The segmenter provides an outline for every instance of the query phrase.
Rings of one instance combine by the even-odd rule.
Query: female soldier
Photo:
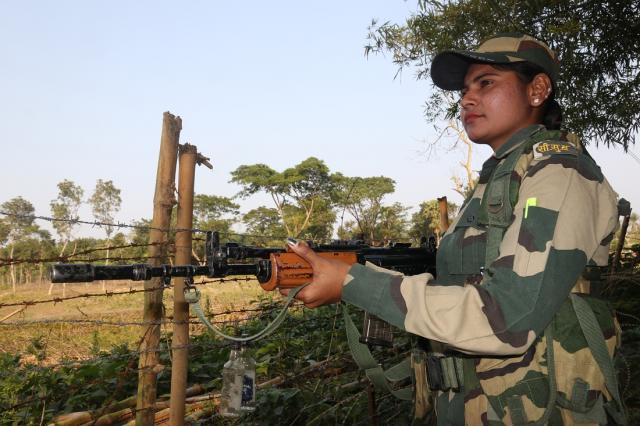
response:
[[[457,392],[441,386],[436,401],[438,424],[556,424],[625,422],[611,360],[617,340],[615,322],[607,304],[592,296],[597,292],[598,268],[607,265],[609,243],[617,226],[616,195],[576,136],[559,130],[561,112],[554,98],[559,69],[555,53],[543,42],[522,34],[505,34],[491,38],[472,51],[445,51],[435,56],[430,73],[435,84],[445,90],[461,90],[461,120],[471,141],[491,146],[495,154],[484,163],[477,186],[442,239],[437,256],[437,280],[428,274],[407,277],[369,265],[349,265],[319,257],[304,244],[290,243],[293,250],[307,260],[314,269],[313,282],[296,296],[310,308],[341,300],[356,305],[407,331],[446,345],[445,357],[453,357],[459,367]]]

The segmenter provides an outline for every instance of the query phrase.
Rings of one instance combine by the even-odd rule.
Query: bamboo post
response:
[[[163,121],[155,190],[153,215],[149,239],[149,263],[157,266],[166,262],[168,235],[172,208],[176,201],[174,196],[175,186],[175,177],[179,137],[182,126],[181,118],[166,112],[163,115]],[[160,323],[162,316],[162,289],[155,291],[144,292],[144,322],[152,324],[143,330],[141,342],[141,352],[139,360],[139,374],[136,412],[136,424],[143,426],[153,426],[155,416],[154,411],[157,388],[157,367],[159,360],[157,351],[160,339]],[[144,283],[144,289],[161,288],[163,284],[161,278],[155,278]]]
[[[448,207],[447,202],[447,198],[448,197],[444,196],[437,199],[439,208],[440,218],[440,235],[443,235],[447,230],[449,226]]]
[[[174,292],[174,319],[172,345],[171,391],[170,404],[170,425],[175,426],[184,425],[186,391],[188,367],[189,322],[189,306],[184,297],[184,278],[175,278],[173,282]],[[177,230],[175,240],[175,265],[184,265],[191,264],[193,214],[193,208],[195,169],[197,157],[197,148],[189,144],[180,145],[178,189]]]

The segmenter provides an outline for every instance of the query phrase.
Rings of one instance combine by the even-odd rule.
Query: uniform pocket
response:
[[[449,274],[467,276],[481,273],[481,269],[484,265],[486,244],[486,231],[478,225],[478,215],[480,204],[480,199],[475,198],[470,200],[462,213],[460,218],[456,221],[454,230],[442,240],[440,248],[441,254],[446,261],[447,265],[447,271]]]

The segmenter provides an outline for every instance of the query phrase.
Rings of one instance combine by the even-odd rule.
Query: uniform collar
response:
[[[519,130],[514,134],[501,146],[495,151],[494,158],[501,159],[505,157],[523,143],[527,139],[532,136],[536,133],[542,130],[546,129],[544,125],[538,124],[523,128]]]

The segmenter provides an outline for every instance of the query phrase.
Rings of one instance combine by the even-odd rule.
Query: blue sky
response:
[[[55,1],[5,1],[0,19],[0,55],[3,59],[0,69],[0,126],[4,158],[1,169],[0,203],[20,194],[32,202],[38,214],[49,215],[49,201],[57,196],[56,182],[69,178],[82,186],[88,198],[97,179],[111,179],[122,191],[123,206],[116,218],[124,222],[151,215],[162,115],[167,110],[183,118],[182,142],[192,143],[214,163],[214,170],[198,169],[195,192],[231,196],[239,189],[228,182],[230,172],[242,164],[265,163],[280,171],[312,155],[324,160],[331,170],[354,176],[386,175],[396,180],[396,192],[386,200],[412,206],[444,194],[456,203],[462,201],[451,189],[451,175],[462,171],[457,164],[463,153],[441,151],[439,157],[425,158],[425,142],[434,138],[433,126],[422,118],[422,105],[432,87],[429,81],[416,82],[411,69],[395,80],[396,69],[389,56],[363,57],[367,28],[373,18],[400,23],[415,7],[414,3],[397,0],[326,2],[277,1],[273,2]],[[640,164],[619,150],[591,149],[616,190],[640,208],[640,189],[630,180],[640,172]],[[243,211],[271,202],[265,196],[240,201]],[[476,150],[476,168],[490,152],[486,149]],[[75,234],[96,236],[97,230],[79,229]],[[91,219],[90,210],[84,206],[80,216]]]

